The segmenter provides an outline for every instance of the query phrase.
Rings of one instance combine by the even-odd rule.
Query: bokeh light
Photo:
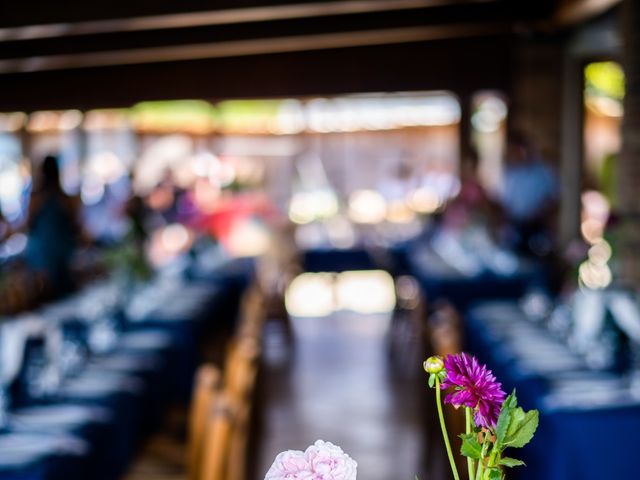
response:
[[[368,224],[374,224],[382,222],[385,218],[387,209],[387,205],[383,196],[378,191],[364,189],[355,191],[349,196],[349,206],[348,215],[351,220],[357,223]]]

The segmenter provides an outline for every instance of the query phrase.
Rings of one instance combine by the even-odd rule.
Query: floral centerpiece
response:
[[[462,441],[461,454],[467,458],[468,476],[469,480],[504,480],[504,468],[525,465],[522,461],[505,455],[506,448],[521,448],[531,441],[538,426],[539,414],[537,410],[525,411],[518,406],[515,391],[508,397],[491,371],[474,357],[463,353],[455,355],[448,355],[445,359],[435,356],[425,360],[423,367],[429,375],[429,386],[435,389],[437,410],[447,454],[455,480],[460,480],[444,419],[441,391],[446,391],[444,402],[458,408],[464,408],[466,421],[466,432],[460,435]],[[318,440],[305,451],[290,450],[280,453],[265,476],[265,480],[356,480],[357,463],[339,447],[329,442]]]
[[[504,480],[504,468],[525,465],[522,461],[504,455],[507,448],[521,448],[531,441],[538,426],[539,414],[537,410],[525,411],[517,405],[516,391],[507,396],[493,374],[474,357],[462,353],[455,355],[448,355],[444,360],[439,357],[431,357],[424,362],[424,368],[429,375],[429,386],[435,389],[437,409],[448,457],[455,480],[460,480],[452,451],[442,409],[441,390],[449,391],[443,401],[457,408],[464,408],[466,420],[466,432],[460,435],[462,441],[461,454],[467,458],[468,478],[474,480]]]

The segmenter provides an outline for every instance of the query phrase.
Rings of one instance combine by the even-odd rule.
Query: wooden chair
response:
[[[225,363],[224,384],[226,391],[236,399],[244,399],[252,394],[257,372],[259,355],[261,350],[255,339],[246,337],[239,340],[232,348],[229,353]]]
[[[251,423],[252,402],[250,397],[238,398],[226,390],[216,398],[208,419],[201,458],[201,464],[199,480],[246,480],[247,453]]]
[[[226,480],[246,480],[247,476],[247,456],[251,423],[252,402],[248,398],[243,401],[237,401],[234,410],[234,427],[232,431],[229,445],[228,458],[228,463],[226,473]]]
[[[236,337],[241,337],[246,336],[253,337],[257,339],[261,337],[263,324],[266,316],[265,307],[265,298],[258,284],[254,283],[243,296],[240,312],[240,320]]]
[[[248,313],[244,320],[253,325],[259,325],[259,327],[254,327],[256,335],[248,335],[237,337],[228,355],[224,375],[224,388],[229,400],[232,404],[233,418],[233,429],[231,435],[228,454],[228,461],[225,480],[246,480],[247,455],[254,395],[261,350],[261,338],[260,334],[265,313],[264,308],[258,308]]]
[[[216,394],[203,427],[203,442],[198,454],[193,457],[197,462],[194,472],[198,472],[196,480],[246,480],[247,449],[249,438],[253,391],[257,374],[259,350],[255,343],[246,338],[242,338],[230,349],[224,374],[224,388]]]
[[[255,344],[244,339],[236,348],[230,361],[233,368],[229,368],[225,374],[225,393],[232,407],[233,417],[233,429],[231,433],[228,454],[228,459],[225,480],[246,480],[247,453],[253,404],[253,395],[256,382],[260,349]]]
[[[198,480],[200,473],[200,467],[202,463],[203,444],[204,440],[209,412],[214,402],[222,381],[222,376],[220,370],[212,364],[205,364],[200,367],[196,374],[194,389],[189,415],[187,457],[188,478],[191,480]]]
[[[458,353],[461,351],[463,342],[462,335],[462,326],[460,317],[454,307],[447,303],[440,303],[430,317],[427,324],[428,328],[429,342],[434,353],[441,356]]]
[[[230,341],[225,359],[222,380],[222,390],[217,393],[208,414],[208,420],[204,423],[203,443],[199,453],[194,454],[193,458],[196,466],[193,471],[199,472],[199,476],[191,478],[198,480],[245,480],[246,473],[247,448],[249,436],[253,393],[256,381],[261,347],[262,328],[265,316],[264,297],[258,285],[254,284],[244,293],[240,314],[240,320],[237,333]],[[198,427],[194,427],[194,435],[197,435]]]
[[[206,424],[206,431],[204,437],[201,466],[199,480],[225,480],[228,471],[230,447],[234,424],[234,404],[225,391],[217,396],[210,411]]]

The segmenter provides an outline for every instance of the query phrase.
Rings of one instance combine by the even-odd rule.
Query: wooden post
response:
[[[620,280],[623,285],[634,288],[640,287],[640,3],[636,0],[624,0],[622,8],[623,64],[626,80],[626,91],[624,101],[624,115],[622,129],[623,142],[618,171],[618,185],[620,214],[624,223],[624,231],[620,246]]]
[[[583,92],[584,81],[583,72],[583,66],[581,61],[567,55],[564,62],[563,96],[562,101],[562,127],[561,148],[560,179],[562,187],[560,193],[560,206],[558,230],[560,247],[564,248],[574,239],[579,238],[580,232],[580,222],[583,160]]]
[[[470,154],[472,146],[472,128],[471,124],[472,106],[472,95],[468,93],[462,93],[458,95],[460,107],[459,138],[459,158],[463,159]]]

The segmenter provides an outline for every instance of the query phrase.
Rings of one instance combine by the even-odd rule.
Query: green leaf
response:
[[[502,480],[503,476],[502,472],[499,468],[495,467],[489,467],[485,472],[484,476],[486,480]]]
[[[428,382],[429,387],[432,388],[434,387],[435,381],[435,374],[430,374]]]
[[[539,423],[539,412],[536,410],[532,410],[525,413],[522,409],[518,407],[512,411],[512,418],[510,422],[504,442],[505,446],[520,448],[524,446],[532,440]]]
[[[510,419],[506,434],[505,433],[504,444],[508,443],[510,439],[512,439],[519,429],[525,417],[525,412],[520,406],[511,410],[510,415]]]
[[[499,448],[503,443],[511,422],[512,412],[517,405],[516,389],[505,399],[501,408],[496,430],[496,444]]]
[[[481,458],[482,447],[478,440],[477,435],[473,433],[469,434],[462,434],[458,436],[462,439],[461,451],[460,449],[461,455],[477,460]]]
[[[508,467],[522,466],[526,464],[523,461],[516,459],[508,457],[505,457],[500,460],[499,464]]]
[[[506,398],[503,404],[504,405],[505,405],[510,409],[516,408],[517,406],[517,400],[516,389],[514,388],[510,395]]]

